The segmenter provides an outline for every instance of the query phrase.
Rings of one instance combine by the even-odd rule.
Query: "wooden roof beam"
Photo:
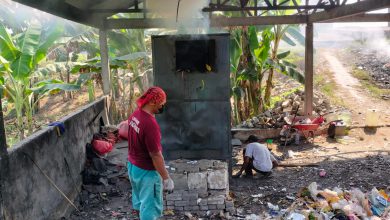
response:
[[[339,7],[314,13],[315,14],[308,15],[308,18],[307,23],[312,23],[319,22],[336,20],[337,19],[355,15],[384,8],[390,7],[390,0],[364,0],[366,1],[362,1],[351,4],[339,6]]]
[[[261,25],[289,24],[302,24],[306,23],[307,19],[307,15],[291,15],[289,16],[270,16],[248,17],[233,17],[229,18],[225,17],[215,17],[210,20],[210,27],[225,27],[238,26]],[[159,28],[170,28],[174,27],[168,20],[162,19],[107,19],[105,23],[105,29],[136,29]],[[390,13],[380,14],[376,13],[374,14],[360,14],[347,17],[338,18],[330,20],[321,21],[317,23],[354,22],[390,22]],[[199,20],[199,25],[200,23],[204,24],[204,21]]]

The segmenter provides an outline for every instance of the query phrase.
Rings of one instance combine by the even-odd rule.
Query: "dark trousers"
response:
[[[250,157],[249,162],[247,165],[246,169],[245,167],[245,172],[247,176],[253,176],[253,174],[252,170],[255,170],[256,172],[261,174],[265,176],[269,176],[272,172],[264,172],[257,169],[253,166],[253,158]],[[243,149],[243,159],[245,162],[245,155],[246,149]]]

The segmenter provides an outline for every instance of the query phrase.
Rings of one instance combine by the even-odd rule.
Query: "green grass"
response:
[[[323,71],[314,75],[314,84],[315,88],[318,88],[329,100],[331,104],[338,106],[345,106],[345,104],[343,100],[340,96],[337,96],[336,89],[337,91],[337,86],[335,82],[332,80],[326,80],[331,78],[331,74],[332,75],[330,71]]]
[[[366,71],[355,67],[352,70],[351,74],[360,81],[364,88],[365,88],[369,91],[372,96],[379,98],[383,95],[390,95],[390,90],[388,89],[382,89],[377,86],[373,83],[372,79]]]

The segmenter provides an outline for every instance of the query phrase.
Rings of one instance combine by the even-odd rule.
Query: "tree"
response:
[[[80,88],[76,85],[66,84],[58,80],[49,80],[33,83],[34,73],[38,66],[39,62],[45,58],[47,50],[59,37],[63,28],[59,25],[53,25],[44,29],[39,22],[33,20],[23,33],[11,35],[8,30],[0,23],[0,53],[1,57],[0,68],[0,85],[3,89],[6,97],[14,105],[16,113],[18,130],[19,128],[20,139],[25,138],[25,125],[22,117],[27,116],[27,130],[32,133],[33,115],[34,107],[41,98],[50,92],[56,91],[60,89],[65,90],[75,90]],[[36,100],[33,99],[34,94],[38,95]]]

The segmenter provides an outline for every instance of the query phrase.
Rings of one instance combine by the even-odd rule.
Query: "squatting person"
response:
[[[272,172],[271,170],[278,165],[278,163],[274,156],[273,156],[265,145],[258,143],[259,139],[254,135],[250,135],[245,142],[247,145],[243,152],[244,162],[239,172],[234,175],[233,174],[233,178],[237,178],[241,176],[244,170],[247,177],[253,176],[252,170],[254,170],[258,173],[262,174],[266,177],[270,176]]]
[[[128,172],[132,187],[132,200],[133,208],[139,216],[141,220],[152,220],[157,219],[162,215],[163,207],[163,197],[162,193],[163,189],[169,191],[173,191],[174,184],[165,167],[165,162],[162,154],[161,137],[161,133],[160,128],[155,118],[155,114],[162,113],[166,102],[166,94],[160,87],[150,87],[137,101],[138,108],[128,119],[129,126],[128,141]]]

